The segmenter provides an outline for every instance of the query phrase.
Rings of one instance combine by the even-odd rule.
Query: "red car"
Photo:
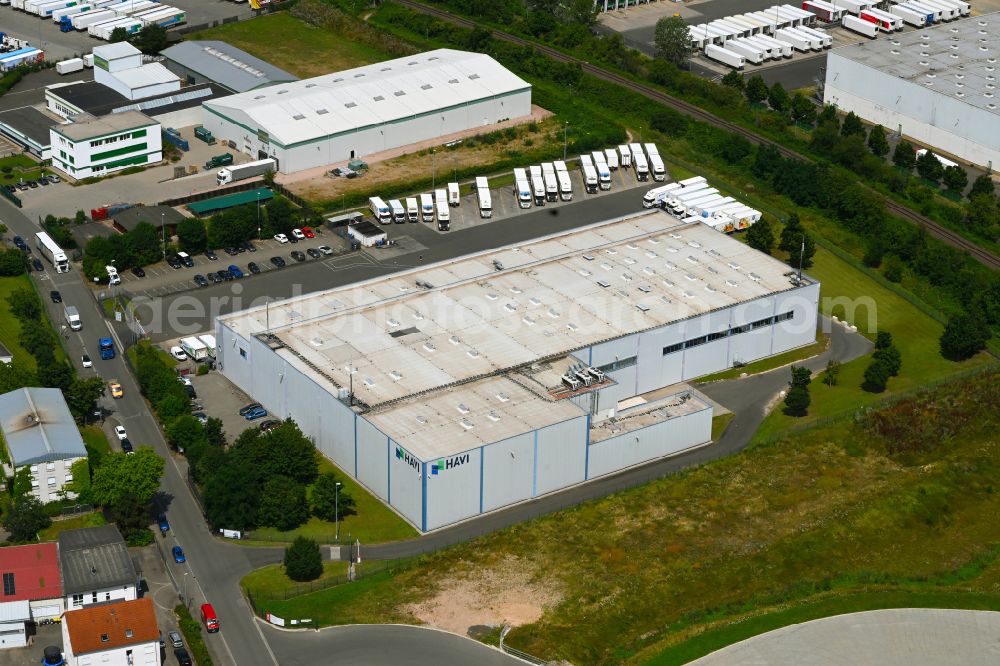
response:
[[[315,233],[313,231],[310,227],[303,227],[301,230],[307,239],[311,239],[315,237]]]

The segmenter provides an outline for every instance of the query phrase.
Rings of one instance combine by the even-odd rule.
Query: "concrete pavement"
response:
[[[784,627],[729,646],[692,662],[689,666],[816,666],[877,664],[881,666],[937,666],[943,664],[961,664],[965,666],[995,666],[1000,660],[1000,613],[988,611],[919,608],[878,610],[836,616]]]

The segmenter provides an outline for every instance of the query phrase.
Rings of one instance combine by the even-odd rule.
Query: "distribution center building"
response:
[[[441,49],[309,79],[279,84],[204,102],[204,126],[220,139],[235,142],[237,148],[257,159],[274,158],[283,174],[337,163],[475,128],[531,115],[531,86],[487,55],[447,49]]]
[[[988,168],[1000,162],[1000,91],[997,87],[1000,25],[1000,12],[907,32],[894,34],[875,41],[835,49],[828,54],[823,102],[835,105],[844,112],[852,111],[860,117],[965,161]]]
[[[278,418],[292,417],[323,453],[424,532],[709,442],[713,408],[682,382],[812,343],[816,333],[819,284],[776,260],[702,224],[684,225],[661,211],[647,211],[544,238],[221,316],[216,321],[218,365],[225,375]]]

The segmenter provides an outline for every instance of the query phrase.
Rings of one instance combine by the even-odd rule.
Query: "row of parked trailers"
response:
[[[107,40],[114,29],[120,27],[130,34],[137,32],[147,25],[155,24],[167,28],[186,22],[186,14],[184,10],[151,0],[8,0],[12,7],[43,18],[51,18],[63,32],[87,30],[91,36]]]
[[[651,189],[643,196],[643,207],[648,208],[662,208],[684,222],[706,224],[721,232],[730,233],[747,228],[761,219],[761,212],[752,208],[733,198],[720,193],[717,189],[709,185],[704,177],[698,176],[681,181],[671,183]]]
[[[692,48],[702,50],[708,44],[722,45],[728,39],[750,37],[760,35],[773,35],[780,29],[789,28],[810,27],[816,23],[816,15],[789,4],[773,6],[769,9],[731,16],[703,24],[688,27]]]
[[[803,9],[815,14],[819,20],[828,23],[839,22],[846,28],[874,39],[878,32],[892,32],[902,29],[904,23],[918,28],[936,22],[953,20],[969,14],[971,10],[970,5],[962,0],[893,0],[894,4],[885,11],[875,7],[873,2],[866,0],[806,0],[802,5]]]

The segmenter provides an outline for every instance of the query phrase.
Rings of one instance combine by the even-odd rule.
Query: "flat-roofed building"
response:
[[[703,225],[683,225],[661,211],[649,211],[547,237],[218,317],[219,366],[227,377],[280,418],[292,417],[322,452],[424,532],[709,442],[713,409],[683,382],[812,343],[815,339],[819,284],[775,259]]]

